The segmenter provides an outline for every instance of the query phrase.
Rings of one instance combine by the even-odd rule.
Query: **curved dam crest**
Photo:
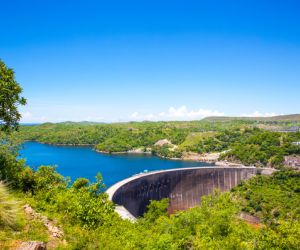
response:
[[[116,211],[124,218],[133,220],[137,217],[142,216],[151,200],[159,200],[163,198],[169,198],[170,201],[168,209],[169,213],[190,208],[199,204],[202,196],[212,194],[215,189],[221,190],[222,192],[227,191],[236,186],[244,180],[248,180],[257,173],[256,167],[194,167],[192,168],[187,168],[156,171],[144,174],[140,174],[123,180],[114,185],[107,190],[109,197],[117,206]]]

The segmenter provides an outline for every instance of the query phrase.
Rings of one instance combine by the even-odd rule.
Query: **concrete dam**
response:
[[[227,191],[239,184],[242,180],[247,180],[256,174],[256,167],[194,167],[192,168],[187,168],[157,171],[136,175],[119,182],[111,187],[107,191],[109,197],[117,206],[116,210],[122,217],[134,220],[137,217],[142,216],[151,200],[159,200],[163,198],[170,198],[169,209],[169,214],[179,210],[184,210],[195,206],[199,204],[202,196],[212,194],[215,189],[223,191]]]

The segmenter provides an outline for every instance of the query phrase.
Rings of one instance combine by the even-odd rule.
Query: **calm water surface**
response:
[[[73,180],[79,177],[85,177],[94,182],[95,177],[98,172],[102,173],[105,184],[108,187],[123,179],[142,172],[145,170],[150,171],[176,168],[180,168],[202,166],[206,166],[210,164],[205,163],[185,161],[175,161],[163,159],[150,155],[115,155],[101,154],[96,152],[90,147],[57,146],[42,144],[35,142],[26,142],[21,150],[21,158],[25,158],[28,165],[35,169],[41,165],[56,165],[58,172],[65,176],[69,176]]]

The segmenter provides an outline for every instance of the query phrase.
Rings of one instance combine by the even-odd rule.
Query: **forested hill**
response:
[[[182,158],[186,159],[190,153],[195,154],[200,157],[208,153],[221,154],[219,159],[227,160],[248,165],[265,166],[278,166],[283,164],[284,156],[300,154],[300,148],[292,143],[300,141],[300,132],[294,133],[285,133],[275,132],[281,128],[298,125],[298,122],[284,122],[278,121],[277,123],[265,121],[260,122],[244,120],[236,120],[227,122],[215,121],[217,122],[201,121],[179,122],[137,122],[106,124],[74,123],[69,122],[56,124],[48,123],[36,126],[21,126],[19,135],[17,136],[24,140],[32,140],[44,143],[61,145],[65,144],[72,145],[92,145],[99,151],[107,153],[142,152],[151,152],[156,155],[168,158]]]
[[[300,114],[291,114],[289,115],[283,115],[267,117],[235,117],[217,116],[207,117],[202,120],[205,121],[209,121],[207,122],[217,121],[222,122],[235,121],[237,120],[263,122],[263,121],[272,122],[300,122]]]

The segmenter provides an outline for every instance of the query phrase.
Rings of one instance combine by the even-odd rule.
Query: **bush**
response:
[[[75,180],[72,186],[72,188],[79,189],[84,188],[82,187],[87,187],[89,183],[89,180],[85,178],[77,178],[79,179]]]
[[[46,189],[50,190],[51,189],[55,187],[66,187],[68,184],[68,180],[61,175],[59,174],[55,171],[55,167],[51,166],[40,166],[34,175],[35,186],[35,190],[38,191]]]
[[[152,223],[161,216],[163,216],[167,215],[167,212],[169,204],[169,199],[165,198],[159,201],[153,200],[152,200],[148,206],[147,207],[147,211],[144,215],[144,218],[147,222]]]

